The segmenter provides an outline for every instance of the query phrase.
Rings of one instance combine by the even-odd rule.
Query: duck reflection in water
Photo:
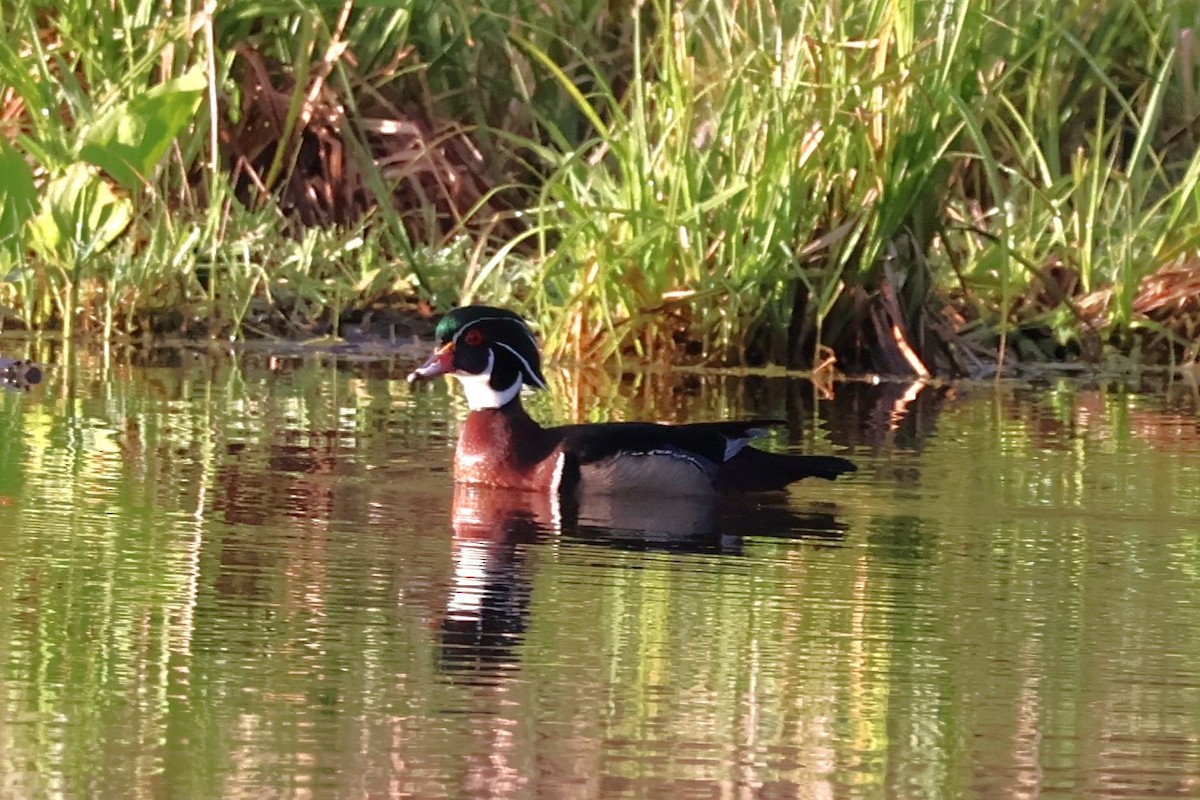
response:
[[[547,541],[555,528],[550,496],[460,484],[455,487],[452,521],[453,528],[452,553],[453,571],[444,615],[440,624],[440,662],[444,669],[483,676],[497,675],[515,667],[513,648],[523,639],[532,578],[525,566],[531,544]]]
[[[585,493],[565,504],[552,495],[458,483],[455,488],[452,513],[453,536],[452,551],[453,568],[444,614],[439,623],[439,659],[442,669],[456,682],[493,682],[519,666],[519,647],[527,630],[531,590],[540,549],[559,544],[691,554],[703,553],[740,557],[746,537],[800,540],[814,546],[839,546],[845,535],[846,525],[835,517],[832,507],[800,512],[788,507],[786,498],[768,495],[706,498],[591,495]]]

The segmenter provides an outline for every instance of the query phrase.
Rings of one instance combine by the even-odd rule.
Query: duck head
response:
[[[545,381],[540,368],[540,355],[532,332],[523,318],[509,310],[487,306],[467,306],[453,310],[440,320],[435,331],[436,346],[433,355],[406,377],[409,383],[442,375],[449,375],[458,379],[463,386],[469,407],[473,410],[504,407],[517,396],[522,385],[545,390]]]

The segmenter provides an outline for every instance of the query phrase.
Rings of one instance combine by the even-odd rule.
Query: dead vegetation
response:
[[[345,101],[319,73],[298,96],[293,75],[248,46],[238,47],[238,79],[241,102],[235,123],[227,117],[221,131],[222,161],[231,174],[238,197],[249,206],[274,201],[292,225],[303,227],[355,224],[384,202],[401,217],[411,243],[438,248],[459,234],[507,241],[521,229],[503,191],[463,127],[441,120],[410,102],[401,109],[375,93],[362,98],[361,116],[350,117]]]

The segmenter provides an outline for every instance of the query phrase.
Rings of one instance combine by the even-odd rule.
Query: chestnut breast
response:
[[[457,444],[454,469],[455,480],[460,483],[541,491],[557,488],[563,462],[559,446],[560,438],[531,420],[516,403],[504,408],[475,410],[468,415]]]

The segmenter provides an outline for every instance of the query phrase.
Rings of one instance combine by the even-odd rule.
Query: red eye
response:
[[[484,336],[478,329],[472,329],[465,334],[464,339],[465,343],[470,346],[478,346],[482,344],[484,340]]]

